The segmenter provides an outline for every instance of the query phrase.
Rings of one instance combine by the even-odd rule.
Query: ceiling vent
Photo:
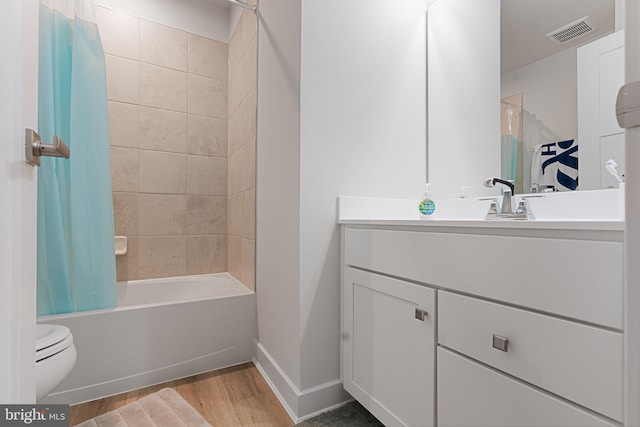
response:
[[[566,25],[545,35],[558,45],[563,45],[583,36],[593,32],[598,29],[598,26],[591,17],[586,16],[582,18]]]

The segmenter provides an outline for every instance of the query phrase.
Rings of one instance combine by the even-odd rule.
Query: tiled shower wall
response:
[[[229,105],[228,150],[229,162],[228,199],[228,271],[251,289],[255,289],[255,201],[256,129],[257,57],[256,16],[245,9],[229,43]]]
[[[118,279],[125,280],[227,271],[227,245],[232,251],[235,247],[227,239],[227,190],[233,187],[234,174],[228,181],[228,106],[234,105],[228,97],[228,46],[224,43],[103,8],[97,8],[96,16],[106,56],[111,141],[112,182],[116,235],[128,236],[128,255],[117,257]]]

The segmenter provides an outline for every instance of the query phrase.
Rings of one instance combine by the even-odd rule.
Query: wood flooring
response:
[[[294,424],[258,370],[252,362],[240,365],[161,384],[77,405],[70,406],[70,425],[74,426],[86,420],[118,408],[142,397],[166,387],[172,387],[190,404],[203,415],[206,420],[215,427],[289,427]]]

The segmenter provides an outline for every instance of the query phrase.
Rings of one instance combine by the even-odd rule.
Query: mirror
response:
[[[559,171],[573,179],[566,169],[576,154],[579,162],[578,190],[617,186],[617,182],[606,170],[604,162],[611,157],[617,162],[619,171],[624,171],[623,134],[615,122],[615,96],[623,81],[623,32],[614,33],[616,17],[615,6],[623,0],[479,0],[472,2],[461,0],[437,0],[428,7],[428,163],[429,179],[436,197],[460,197],[462,187],[472,187],[465,192],[473,196],[487,194],[480,185],[484,177],[511,174],[517,185],[517,193],[529,193],[533,182],[542,188],[547,184],[538,177],[531,181],[532,161],[558,177]],[[587,16],[594,30],[562,45],[556,44],[545,35]],[[607,46],[590,49],[593,42],[612,38],[618,48]],[[610,60],[621,65],[608,65],[603,69],[600,64]],[[501,108],[501,99],[512,107]],[[515,121],[503,123],[508,116]],[[549,142],[557,145],[543,147]]]
[[[607,159],[614,158],[620,169],[624,166],[622,129],[601,129],[589,126],[589,122],[600,121],[607,112],[610,120],[614,120],[615,95],[622,84],[623,48],[613,56],[610,51],[620,44],[615,35],[615,0],[501,0],[501,176],[516,181],[516,192],[542,191],[546,187],[558,190],[595,189],[616,186],[617,182],[603,167]]]

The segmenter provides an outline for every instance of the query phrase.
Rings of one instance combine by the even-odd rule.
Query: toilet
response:
[[[37,329],[36,350],[35,354],[36,358],[36,401],[39,401],[49,394],[55,387],[59,385],[72,369],[76,360],[76,349],[73,343],[73,336],[69,328],[61,325],[47,324],[38,324]]]

